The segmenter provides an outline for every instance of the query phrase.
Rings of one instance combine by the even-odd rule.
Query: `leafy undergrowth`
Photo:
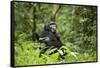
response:
[[[71,47],[68,46],[70,46],[69,43],[65,43],[59,50],[58,52],[57,50],[57,52],[52,54],[53,55],[49,55],[50,52],[54,50],[50,48],[51,49],[48,49],[44,54],[43,53],[41,57],[39,56],[42,48],[46,46],[42,43],[43,44],[41,44],[37,42],[32,43],[34,42],[31,41],[28,41],[26,42],[22,43],[24,44],[19,45],[15,44],[15,63],[16,65],[14,66],[18,66],[31,65],[35,65],[48,64],[52,64],[67,63],[81,62],[85,62],[96,61],[96,52],[89,53],[85,52],[85,53],[74,52]],[[64,58],[63,60],[60,56],[60,53],[59,52],[61,50],[63,49],[65,53],[68,53],[62,57],[64,57]]]

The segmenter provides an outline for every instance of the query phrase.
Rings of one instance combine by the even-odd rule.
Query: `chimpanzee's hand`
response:
[[[50,41],[50,38],[48,37],[42,37],[44,38],[39,38],[40,41]]]

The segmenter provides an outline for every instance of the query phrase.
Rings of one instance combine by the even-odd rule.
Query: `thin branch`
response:
[[[56,19],[55,21],[56,17],[56,16],[61,7],[61,5],[59,5],[57,9],[54,11],[52,16],[51,17],[51,21],[54,21],[55,23]],[[54,9],[55,9],[55,8],[54,7]]]

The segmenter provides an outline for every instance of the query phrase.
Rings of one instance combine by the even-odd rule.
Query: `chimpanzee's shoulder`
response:
[[[43,31],[38,35],[40,36],[44,36],[50,33],[47,31]]]

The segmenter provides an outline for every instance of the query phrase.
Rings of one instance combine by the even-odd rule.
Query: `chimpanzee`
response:
[[[52,21],[49,23],[48,23],[44,26],[44,30],[39,36],[39,41],[45,43],[46,44],[46,48],[44,48],[44,50],[40,53],[44,53],[48,48],[52,47],[52,49],[55,48],[59,49],[61,47],[62,43],[59,36],[58,35],[57,30],[56,32],[57,27],[56,23]]]

